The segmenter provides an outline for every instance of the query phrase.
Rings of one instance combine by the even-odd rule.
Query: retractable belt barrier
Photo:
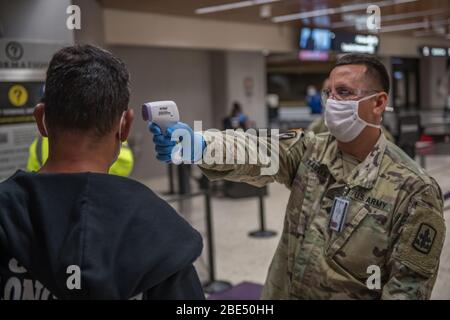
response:
[[[211,197],[210,192],[208,187],[208,189],[193,193],[180,194],[166,199],[165,200],[170,203],[177,202],[181,203],[182,201],[191,199],[200,196],[204,196],[205,213],[206,227],[206,235],[208,251],[209,279],[203,286],[205,292],[210,294],[213,293],[218,293],[226,290],[231,288],[231,284],[226,281],[216,280],[215,269],[215,254],[213,221],[211,203]]]

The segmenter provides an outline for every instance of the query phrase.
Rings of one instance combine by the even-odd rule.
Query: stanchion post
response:
[[[167,164],[168,182],[168,190],[161,193],[164,195],[172,195],[176,194],[175,189],[175,185],[174,178],[175,180],[174,173],[174,165],[172,164]]]
[[[206,231],[208,250],[209,276],[209,280],[204,286],[204,291],[209,294],[222,292],[231,288],[231,284],[229,282],[225,281],[216,280],[215,269],[215,262],[214,241],[213,226],[211,204],[211,200],[209,186],[204,190],[205,194]]]
[[[175,194],[174,179],[173,168],[173,164],[168,164],[169,182],[169,192],[167,192],[171,195]]]
[[[182,195],[191,194],[190,171],[190,165],[182,164],[177,166],[178,172],[178,176],[179,194]],[[191,212],[192,207],[191,205],[191,201],[188,197],[188,199],[180,200],[179,203],[179,209],[183,214],[187,214]]]
[[[260,229],[258,230],[249,232],[249,236],[252,237],[261,238],[265,238],[274,236],[277,234],[276,231],[268,230],[266,230],[265,221],[265,212],[264,199],[264,195],[262,191],[258,194],[259,210],[259,215]]]

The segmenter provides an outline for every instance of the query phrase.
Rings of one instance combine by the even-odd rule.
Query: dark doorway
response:
[[[392,79],[393,101],[393,108],[397,111],[415,110],[419,108],[420,100],[420,91],[419,59],[411,58],[397,58],[395,57],[391,59],[392,69]]]

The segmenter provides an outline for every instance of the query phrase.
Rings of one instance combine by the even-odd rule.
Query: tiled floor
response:
[[[263,239],[250,238],[247,233],[258,228],[258,204],[257,199],[243,199],[235,200],[214,198],[212,202],[214,229],[216,273],[216,279],[230,281],[233,285],[246,281],[264,283],[267,271],[278,242],[282,226],[285,209],[290,192],[282,185],[272,184],[269,189],[269,196],[265,199],[267,227],[278,232],[277,236]],[[432,295],[432,299],[450,299],[450,209],[444,212],[447,225],[447,237],[441,259],[439,275]],[[427,158],[427,169],[431,175],[435,177],[444,192],[450,192],[450,157],[436,156]],[[190,210],[185,210],[184,216],[205,236],[204,199],[200,197],[193,200],[190,206]],[[206,281],[208,276],[207,250],[205,248],[200,259],[196,262],[196,266],[202,280]],[[155,191],[165,190],[167,184],[165,179],[150,180],[147,184]],[[450,207],[450,201],[446,201],[445,206]]]

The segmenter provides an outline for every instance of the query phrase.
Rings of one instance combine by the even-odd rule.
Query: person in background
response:
[[[311,85],[307,87],[307,89],[306,102],[311,109],[311,113],[314,114],[320,114],[322,111],[321,96],[319,92],[317,90],[315,86]]]
[[[27,166],[27,171],[30,172],[39,171],[42,166],[44,165],[47,160],[49,151],[48,138],[41,135],[39,135],[31,144],[29,148]],[[117,159],[110,168],[108,173],[111,174],[124,177],[129,177],[133,170],[134,166],[134,156],[132,150],[129,146],[127,140],[122,143],[121,149],[119,155]],[[45,92],[45,84],[41,90],[40,95],[41,101],[39,102],[44,103],[43,99]]]
[[[249,119],[247,115],[243,112],[241,104],[238,102],[234,102],[230,116],[224,119],[224,128],[227,129],[236,129],[240,128],[241,129],[246,130],[253,126],[252,122]]]
[[[325,119],[323,114],[310,123],[306,130],[307,131],[311,131],[315,133],[316,134],[324,133],[329,131],[325,123]],[[325,108],[327,96],[326,92],[329,90],[330,85],[329,78],[326,78],[323,83],[322,88],[321,99],[320,99],[322,107]],[[395,139],[393,136],[386,127],[382,126],[381,128],[387,140],[393,143],[395,143]]]
[[[307,131],[311,131],[317,134],[320,133],[324,132],[328,132],[328,129],[325,124],[324,117],[323,115],[319,116],[315,120],[310,123],[307,129]],[[326,89],[329,88],[329,78],[326,78],[323,83],[322,86],[322,90],[321,92]],[[323,110],[326,104],[326,99],[325,101],[322,94],[321,95],[320,102]]]
[[[31,172],[38,171],[44,165],[47,160],[48,156],[48,137],[39,136],[34,140],[30,146],[29,151],[29,156],[27,164],[27,171]],[[126,140],[122,145],[119,155],[117,159],[109,169],[108,173],[111,174],[124,177],[128,177],[131,173],[133,169],[134,165],[134,158],[132,150],[129,146]]]

